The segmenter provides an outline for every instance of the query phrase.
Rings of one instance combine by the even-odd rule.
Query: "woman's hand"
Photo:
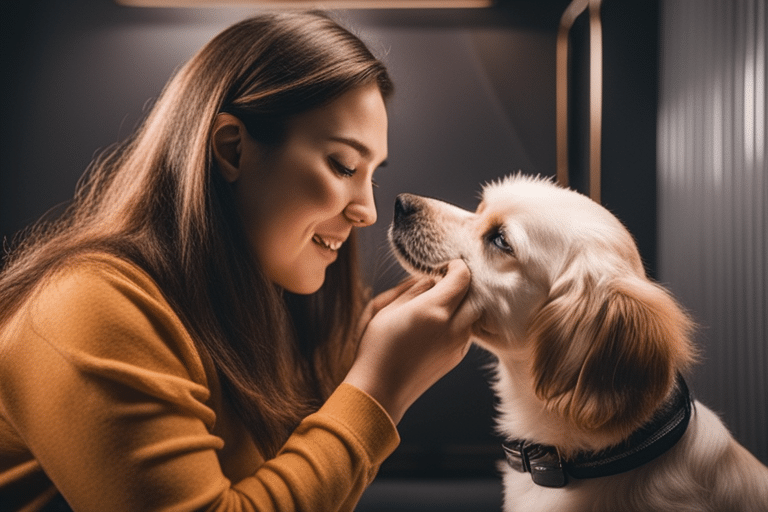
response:
[[[478,319],[479,315],[464,298],[470,284],[470,272],[462,260],[454,260],[448,266],[447,272],[443,278],[411,278],[400,285],[376,297],[372,302],[368,314],[373,315],[363,333],[356,359],[344,382],[355,386],[369,394],[385,408],[395,423],[399,422],[405,412],[419,396],[457,365],[468,352],[472,324]]]

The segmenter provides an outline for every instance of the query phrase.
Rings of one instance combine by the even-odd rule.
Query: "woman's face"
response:
[[[291,292],[305,294],[316,292],[324,282],[326,268],[336,259],[339,248],[347,239],[353,227],[368,226],[376,221],[376,212],[373,194],[373,173],[387,157],[387,116],[383,99],[376,84],[351,90],[329,104],[295,117],[288,125],[285,141],[277,148],[265,148],[247,135],[243,137],[239,164],[240,174],[234,182],[237,205],[248,237],[259,263],[272,282]]]

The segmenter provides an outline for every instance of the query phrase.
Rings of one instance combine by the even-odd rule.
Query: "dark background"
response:
[[[395,194],[405,191],[437,197],[473,210],[483,183],[520,170],[530,174],[555,175],[555,47],[558,24],[568,0],[507,0],[485,10],[445,10],[339,11],[342,21],[356,29],[389,66],[397,87],[390,109],[390,164],[378,174],[379,223],[363,233],[366,271],[379,291],[395,284],[403,275],[388,253],[385,235]],[[7,241],[48,210],[58,208],[71,198],[77,181],[95,153],[128,135],[174,70],[220,30],[255,11],[251,9],[141,9],[120,7],[106,0],[33,0],[2,4],[2,136],[0,140],[0,237]],[[651,275],[656,272],[655,159],[656,129],[658,8],[657,2],[604,1],[604,88],[603,203],[624,221],[636,237]],[[421,398],[400,423],[402,445],[381,469],[382,478],[496,478],[501,449],[493,431],[493,398],[487,383],[492,357],[477,349],[454,371]],[[580,20],[573,31],[575,100],[586,98],[587,24]],[[573,152],[571,178],[576,187],[583,187],[583,158],[579,159],[580,145],[588,144],[581,127],[585,127],[583,102],[572,123]]]

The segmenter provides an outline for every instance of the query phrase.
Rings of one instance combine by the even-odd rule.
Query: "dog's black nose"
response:
[[[418,208],[417,209],[416,203],[410,194],[399,194],[395,200],[394,211],[394,217],[396,222],[404,219],[410,216],[416,212]]]

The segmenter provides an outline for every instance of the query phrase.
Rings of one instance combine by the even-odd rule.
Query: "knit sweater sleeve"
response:
[[[32,459],[25,466],[41,470],[75,511],[176,511],[201,510],[276,511],[351,511],[378,468],[399,442],[396,430],[385,411],[370,396],[351,386],[341,385],[318,412],[304,419],[276,457],[262,464],[251,474],[233,483],[225,477],[217,455],[225,443],[212,433],[217,418],[209,403],[210,391],[202,361],[186,330],[150,278],[134,266],[110,257],[98,256],[85,265],[75,265],[48,284],[4,332],[0,345],[0,424],[8,425],[0,431],[0,448],[15,445],[15,454],[27,450]],[[9,488],[20,468],[0,468],[0,495]]]

